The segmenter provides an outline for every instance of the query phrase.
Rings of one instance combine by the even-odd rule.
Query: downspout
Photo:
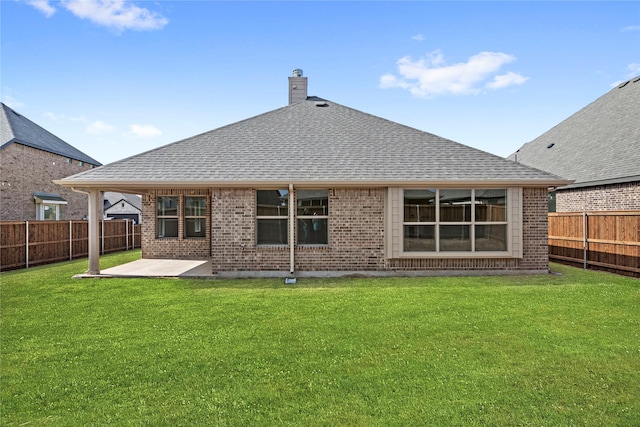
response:
[[[86,273],[90,275],[100,275],[99,262],[100,253],[99,228],[99,220],[98,218],[99,208],[98,209],[100,191],[92,188],[89,192],[72,187],[71,186],[72,191],[88,195],[88,247],[89,267]]]
[[[295,210],[296,212],[294,193],[294,188],[293,184],[289,184],[289,210],[288,214],[289,218],[289,237],[290,259],[290,274],[293,274],[295,269]]]

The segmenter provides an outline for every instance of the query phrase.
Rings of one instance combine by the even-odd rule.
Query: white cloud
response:
[[[139,7],[127,0],[61,0],[60,5],[68,10],[81,19],[86,19],[99,25],[114,29],[118,31],[131,30],[153,30],[160,29],[168,23],[168,19],[157,13],[144,8]],[[27,4],[31,5],[42,12],[49,17],[55,13],[56,9],[50,4],[50,0],[25,0]]]
[[[444,94],[478,94],[482,88],[498,89],[517,84],[523,84],[528,78],[512,72],[500,75],[494,76],[502,66],[516,60],[515,56],[498,52],[481,52],[472,56],[465,62],[453,64],[447,64],[442,53],[437,50],[429,53],[423,58],[415,60],[408,56],[401,58],[397,61],[398,72],[399,76],[391,74],[383,75],[380,80],[380,88],[393,88],[397,87],[408,90],[415,96],[419,97],[428,98]],[[493,76],[493,80],[487,84],[483,83]]]
[[[3,94],[2,97],[2,102],[8,106],[13,109],[18,109],[24,106],[24,103],[19,101],[11,95]]]
[[[95,121],[86,127],[86,131],[91,134],[100,134],[109,133],[113,131],[114,127],[102,121]]]
[[[135,124],[130,126],[130,130],[135,136],[143,138],[150,138],[158,136],[162,134],[162,133],[159,129],[152,125],[139,125]]]
[[[621,31],[624,32],[640,31],[640,25],[630,25],[632,26],[627,26],[622,28]]]
[[[42,12],[45,16],[50,17],[56,12],[55,8],[49,4],[49,0],[26,0],[26,3],[32,6]]]
[[[424,41],[425,39],[424,35],[422,34],[419,34],[412,36],[412,39],[416,41]]]
[[[525,83],[529,78],[513,72],[509,72],[505,74],[494,77],[493,81],[487,84],[486,87],[492,89],[498,89],[514,85],[521,85]]]
[[[640,75],[640,63],[632,63],[627,66],[628,73],[628,77],[632,78],[633,77]]]

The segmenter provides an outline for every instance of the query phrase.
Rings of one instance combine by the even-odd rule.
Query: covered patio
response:
[[[102,270],[96,274],[92,274],[88,272],[74,276],[74,278],[104,278],[121,277],[125,278],[142,277],[147,277],[166,278],[171,277],[194,278],[209,278],[213,277],[212,273],[211,262],[208,260],[185,260],[163,259],[140,259],[135,261]]]

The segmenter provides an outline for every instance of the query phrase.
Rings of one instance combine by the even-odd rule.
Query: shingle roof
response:
[[[552,175],[440,137],[315,97],[310,97],[304,101],[281,108],[140,154],[60,181],[63,185],[110,186],[137,184],[139,189],[145,186],[180,185],[240,185],[244,183],[281,184],[336,184],[354,185],[372,183],[444,182],[451,183],[522,183],[548,185],[567,183]]]
[[[42,150],[87,163],[99,166],[101,163],[90,157],[61,139],[5,105],[1,102],[0,115],[0,150],[11,143],[17,143]]]
[[[105,201],[105,209],[107,209],[121,201],[125,201],[131,205],[139,210],[142,210],[142,205],[141,196],[133,194],[114,192],[106,192],[103,194],[103,198]]]
[[[640,180],[640,75],[618,86],[574,114],[534,140],[526,144],[508,158],[524,164],[576,181],[571,187],[596,185],[602,183],[627,182]]]

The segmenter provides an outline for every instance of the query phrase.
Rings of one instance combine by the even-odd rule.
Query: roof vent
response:
[[[547,145],[547,147],[548,149],[553,147],[555,144],[556,143],[551,143]]]
[[[327,107],[328,105],[328,103],[323,101],[317,101],[319,102],[315,102],[315,106],[318,107]]]
[[[293,77],[302,77],[303,75],[303,70],[301,69],[294,69],[293,72]]]

